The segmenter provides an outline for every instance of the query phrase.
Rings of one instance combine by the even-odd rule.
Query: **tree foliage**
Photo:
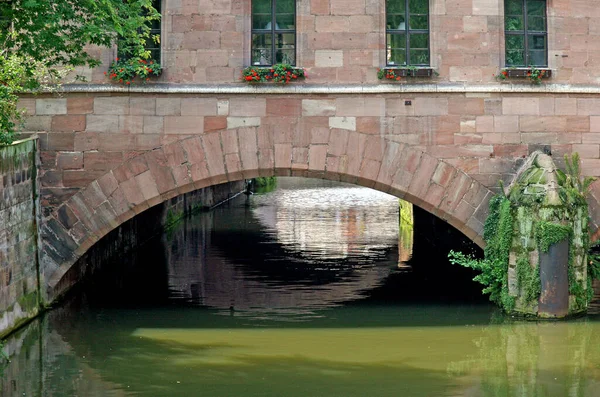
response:
[[[97,67],[101,62],[89,52],[89,45],[108,47],[118,44],[120,54],[131,57],[148,58],[150,54],[144,47],[150,36],[150,22],[161,17],[152,6],[152,0],[1,0],[0,5],[0,145],[12,142],[16,125],[22,115],[17,106],[17,93],[25,91],[34,90],[47,83],[57,82],[69,68],[80,66]]]

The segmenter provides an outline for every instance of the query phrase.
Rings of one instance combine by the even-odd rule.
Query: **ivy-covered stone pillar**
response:
[[[588,260],[590,246],[588,226],[588,211],[586,196],[594,178],[580,176],[578,155],[565,156],[566,172],[557,169],[551,157],[540,152],[535,152],[529,157],[512,184],[490,200],[489,214],[484,226],[485,259],[477,259],[459,252],[451,251],[449,255],[451,262],[475,269],[480,272],[474,279],[484,285],[483,293],[490,295],[490,299],[509,313],[555,318],[585,312],[593,295],[592,277],[600,277],[599,259],[594,255]]]
[[[539,152],[532,154],[513,183],[509,188],[507,198],[510,203],[513,226],[508,268],[508,295],[514,299],[513,311],[521,314],[545,317],[560,317],[587,311],[588,295],[591,291],[587,278],[587,251],[589,247],[588,220],[588,210],[584,195],[577,187],[574,178],[580,182],[578,176],[566,174],[557,169],[551,157]],[[568,159],[569,166],[573,165]]]

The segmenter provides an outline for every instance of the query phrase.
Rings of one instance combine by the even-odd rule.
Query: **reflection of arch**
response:
[[[412,146],[391,141],[382,136],[337,129],[332,129],[327,140],[318,134],[311,134],[307,144],[304,136],[286,138],[264,129],[250,127],[213,132],[180,140],[133,157],[91,183],[60,206],[45,222],[42,228],[41,272],[47,285],[46,298],[51,301],[66,289],[69,282],[61,283],[63,277],[75,262],[103,236],[137,214],[172,197],[212,185],[260,176],[287,175],[313,177],[348,182],[386,192],[413,203],[445,220],[482,247],[483,223],[487,214],[487,203],[492,194],[490,190],[455,167]]]

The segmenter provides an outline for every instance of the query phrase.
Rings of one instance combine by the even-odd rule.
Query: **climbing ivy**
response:
[[[524,299],[528,302],[537,301],[541,292],[541,285],[539,264],[531,264],[527,258],[522,257],[517,260],[517,280],[520,290],[524,292]]]
[[[573,231],[571,227],[550,222],[542,221],[537,223],[536,232],[536,237],[540,251],[546,253],[549,251],[550,246],[568,238],[572,235]]]
[[[490,299],[508,311],[512,311],[517,303],[520,308],[536,306],[541,292],[540,269],[539,263],[531,263],[530,251],[548,252],[551,246],[565,239],[569,240],[569,260],[568,265],[569,293],[575,300],[575,304],[570,310],[577,312],[585,309],[593,295],[592,280],[600,277],[600,249],[590,250],[590,245],[586,215],[588,211],[586,197],[595,178],[581,176],[580,160],[578,154],[565,155],[565,172],[556,170],[560,202],[546,200],[548,193],[545,187],[553,170],[543,169],[535,157],[529,169],[525,170],[520,179],[523,184],[515,184],[507,197],[502,194],[497,195],[491,199],[489,214],[484,227],[484,239],[486,243],[484,259],[478,259],[453,251],[449,253],[450,262],[474,269],[480,272],[474,279],[484,285],[483,294],[490,294]],[[509,255],[512,252],[518,256],[515,264],[518,297],[513,297],[508,294]],[[587,285],[577,276],[579,267],[587,265]],[[520,237],[513,242],[513,234],[518,231]],[[529,239],[535,238],[535,245]]]
[[[484,226],[484,238],[486,245],[484,252],[484,259],[480,260],[459,252],[450,251],[449,259],[452,264],[457,264],[482,272],[472,279],[486,286],[482,292],[490,295],[490,300],[509,311],[513,309],[515,301],[508,293],[508,282],[507,277],[509,257],[513,233],[513,217],[511,211],[511,202],[503,195],[499,194],[491,198],[489,206],[490,210]]]

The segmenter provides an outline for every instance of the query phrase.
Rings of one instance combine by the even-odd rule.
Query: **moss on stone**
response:
[[[591,181],[579,175],[578,156],[566,157],[567,173],[559,173],[549,156],[534,152],[510,188],[507,196],[500,194],[491,199],[489,214],[484,227],[484,238],[486,242],[485,259],[474,264],[473,259],[451,253],[451,262],[454,254],[454,262],[482,271],[475,279],[486,285],[483,293],[490,293],[490,299],[508,311],[515,311],[521,314],[538,315],[538,303],[541,291],[539,252],[548,252],[551,246],[565,239],[569,239],[569,254],[568,273],[570,298],[569,314],[585,311],[592,296],[591,281],[592,270],[588,270],[587,255],[589,249],[588,210],[585,198]],[[505,286],[510,286],[508,293]]]

